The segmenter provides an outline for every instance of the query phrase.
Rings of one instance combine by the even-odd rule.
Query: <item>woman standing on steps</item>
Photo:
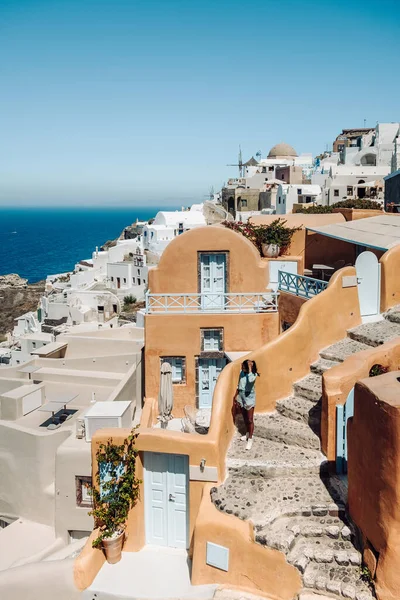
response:
[[[255,384],[257,376],[260,376],[257,370],[256,362],[251,360],[246,360],[242,363],[238,386],[233,401],[233,408],[232,412],[234,419],[239,409],[243,416],[246,428],[246,434],[241,437],[241,441],[247,441],[246,450],[250,450],[253,442],[254,422],[254,411],[256,398],[255,395]]]

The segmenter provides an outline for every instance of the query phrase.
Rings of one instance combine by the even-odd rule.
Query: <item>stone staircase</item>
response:
[[[254,443],[250,451],[245,451],[245,443],[240,441],[240,431],[234,435],[227,457],[228,477],[222,486],[212,489],[212,501],[219,510],[245,520],[251,520],[254,526],[256,541],[261,544],[284,552],[288,562],[298,569],[302,577],[304,591],[326,593],[335,598],[347,598],[357,600],[370,600],[375,597],[372,585],[361,578],[361,555],[358,533],[346,513],[347,491],[345,482],[337,476],[328,473],[326,457],[321,453],[319,433],[321,410],[322,374],[354,353],[382,344],[400,335],[400,305],[387,313],[382,321],[362,325],[349,331],[346,338],[321,351],[319,360],[310,366],[310,374],[294,384],[292,395],[277,402],[276,412],[255,415]],[[243,424],[238,422],[240,430]]]

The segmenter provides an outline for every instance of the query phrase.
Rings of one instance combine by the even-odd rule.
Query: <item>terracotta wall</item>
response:
[[[339,260],[345,260],[345,264],[349,263],[354,265],[355,259],[355,249],[354,245],[311,232],[306,230],[306,227],[322,226],[334,223],[341,223],[345,222],[344,216],[340,212],[332,214],[308,215],[296,213],[281,216],[287,221],[287,225],[291,227],[297,227],[302,226],[303,228],[294,234],[291,245],[288,251],[288,256],[301,256],[303,259],[303,268],[311,269],[313,264],[332,264]],[[250,218],[252,222],[258,225],[264,224],[267,225],[277,218],[277,215],[261,215]]]
[[[400,587],[400,427],[399,381],[400,370],[379,377],[364,379],[356,384],[354,416],[348,423],[348,479],[349,483],[348,498],[350,515],[363,533],[369,567],[373,574],[376,566],[376,592],[379,600],[398,600]]]
[[[281,329],[284,322],[293,325],[298,317],[301,307],[307,302],[307,298],[302,298],[286,292],[280,292],[278,303],[279,314]]]
[[[350,221],[362,219],[372,217],[381,216],[383,213],[383,211],[372,209],[364,209],[342,208],[335,208],[333,213],[341,213],[345,217],[346,221]]]
[[[156,399],[147,399],[143,410],[137,446],[141,453],[139,457],[137,476],[143,478],[142,456],[143,451],[151,451],[189,455],[189,465],[199,465],[202,459],[206,459],[206,466],[217,467],[218,480],[222,482],[225,477],[226,467],[225,463],[227,450],[234,431],[234,427],[231,415],[232,400],[237,384],[240,368],[240,360],[226,366],[217,383],[214,393],[211,425],[208,435],[188,434],[172,431],[151,428],[156,411]],[[75,585],[82,590],[90,586],[104,562],[103,552],[92,548],[91,542],[95,534],[93,534],[74,563]],[[144,520],[144,493],[142,484],[139,501],[129,516],[127,528],[128,538],[124,549],[128,551],[138,551],[145,543]],[[98,444],[103,443],[110,437],[120,444],[129,433],[128,429],[104,429],[96,432],[92,441],[92,455],[93,477],[96,471],[96,451]],[[190,535],[192,536],[202,496],[203,487],[206,482],[191,481],[189,494],[190,498]]]
[[[186,383],[173,385],[174,397],[174,416],[178,417],[183,416],[183,408],[186,404],[195,405],[196,395],[196,383],[195,358],[200,355],[201,349],[200,343],[201,339],[200,332],[201,328],[223,328],[224,346],[224,351],[249,351],[262,346],[272,340],[280,334],[279,315],[275,313],[221,314],[167,315],[147,315],[145,323],[146,336],[145,341],[145,355],[146,375],[145,382],[147,398],[157,398],[160,381],[160,356],[184,356],[186,360]]]
[[[223,436],[227,437],[228,429],[233,430],[233,426],[227,429],[223,422],[220,427],[214,427],[214,435],[185,434],[180,432],[170,431],[163,431],[146,427],[146,423],[152,410],[152,406],[146,406],[145,425],[140,427],[137,447],[140,452],[137,461],[137,477],[142,480],[139,499],[136,505],[129,513],[126,531],[127,537],[124,547],[124,551],[135,552],[141,549],[145,544],[143,452],[148,451],[172,454],[183,454],[188,456],[190,465],[199,466],[201,460],[205,459],[207,467],[215,466],[220,479],[223,479],[225,471],[224,463],[225,457],[220,451],[228,446],[228,441],[223,442],[220,450],[218,441]],[[94,532],[76,561],[74,568],[76,586],[81,590],[85,589],[90,586],[104,562],[104,556],[101,550],[91,548],[91,541],[96,537]],[[103,429],[96,432],[92,440],[92,452],[93,478],[97,470],[96,453],[98,445],[112,438],[115,443],[120,444],[130,434],[130,429]],[[196,519],[199,509],[203,488],[206,482],[191,480],[189,484],[189,535],[192,539]],[[156,401],[149,400],[146,402],[151,404]]]
[[[269,599],[284,600],[291,600],[296,597],[301,588],[301,579],[298,570],[287,563],[282,552],[261,546],[254,541],[254,531],[251,523],[219,512],[211,502],[210,497],[210,484],[205,487],[195,530],[193,559],[192,580],[193,585],[200,585],[206,583],[213,583],[241,589],[257,595],[266,595]],[[213,567],[206,564],[206,555],[207,541],[220,545],[229,549],[229,561],[228,572]]]
[[[334,462],[336,457],[336,406],[344,404],[350,391],[355,385],[357,381],[368,376],[371,367],[375,364],[382,364],[392,370],[400,369],[400,340],[396,339],[383,345],[369,349],[351,356],[338,366],[332,368],[323,375],[323,386],[321,432],[321,439],[322,449],[329,461]]]
[[[198,281],[198,252],[229,252],[229,256],[227,268],[228,272],[229,292],[250,292],[265,291],[268,284],[268,262],[262,260],[258,251],[253,244],[241,235],[222,226],[208,226],[193,229],[175,238],[167,247],[163,253],[157,267],[149,270],[149,289],[151,293],[195,293],[199,290]]]
[[[335,262],[344,260],[346,264],[354,265],[356,258],[356,245],[326,236],[308,231],[307,230],[305,242],[305,268],[312,269],[313,264],[319,264],[334,265]]]
[[[400,303],[400,244],[387,251],[380,260],[381,268],[381,311],[383,312]]]

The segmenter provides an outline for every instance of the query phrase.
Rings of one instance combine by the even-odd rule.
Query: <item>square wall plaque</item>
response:
[[[222,570],[227,572],[229,568],[229,549],[225,547],[209,542],[207,542],[206,553],[206,564]]]

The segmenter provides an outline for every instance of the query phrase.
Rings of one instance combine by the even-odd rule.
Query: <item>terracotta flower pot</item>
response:
[[[123,545],[125,538],[125,531],[116,536],[111,538],[107,538],[102,540],[102,544],[106,557],[108,563],[113,564],[117,563],[121,560],[122,550]]]
[[[263,245],[262,243],[262,248],[263,256],[266,257],[271,258],[275,258],[279,256],[280,250],[280,246],[276,244],[268,244],[264,243]]]

